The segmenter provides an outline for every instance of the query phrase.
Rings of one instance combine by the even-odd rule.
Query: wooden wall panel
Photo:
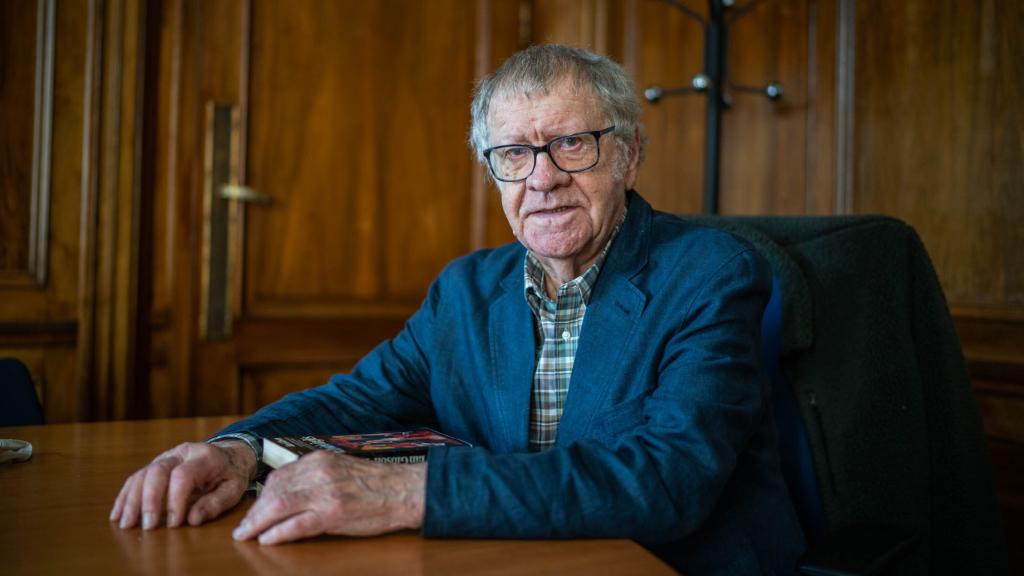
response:
[[[88,3],[78,19],[87,26],[83,49],[77,53],[85,72],[82,130],[80,221],[82,225],[79,262],[80,292],[78,296],[79,318],[77,370],[75,380],[79,419],[135,418],[145,414],[145,390],[135,384],[141,371],[136,354],[145,353],[145,340],[139,339],[140,278],[145,260],[142,251],[141,215],[144,201],[142,160],[144,134],[147,4],[114,0],[103,3]]]
[[[656,208],[671,212],[694,213],[702,210],[703,147],[705,128],[705,98],[698,94],[664,99],[656,105],[644,103],[642,116],[648,141],[646,159],[640,169],[637,188]],[[692,76],[703,71],[703,41],[700,25],[664,3],[643,0],[633,5],[637,12],[635,60],[632,64],[635,83],[641,92],[648,86],[657,85],[667,89],[690,85]],[[685,4],[703,13],[702,2],[690,1]]]
[[[274,204],[248,211],[245,314],[348,314],[354,309],[397,307],[404,316],[420,303],[425,287],[449,259],[470,249],[470,158],[465,145],[468,104],[474,76],[475,23],[472,11],[461,10],[462,3],[324,3],[306,12],[278,2],[258,2],[254,5],[248,179],[251,186],[274,197]],[[302,30],[303,34],[289,35],[287,30]]]
[[[719,203],[722,214],[807,214],[809,114],[816,106],[815,95],[808,92],[809,77],[813,74],[809,52],[815,48],[811,33],[812,3],[805,0],[774,0],[761,3],[735,21],[729,31],[729,55],[727,67],[730,83],[760,88],[773,81],[780,82],[783,87],[783,97],[773,102],[764,96],[727,88],[733,104],[722,117],[722,176]]]
[[[56,7],[53,1],[41,0],[36,2],[0,2],[0,123],[5,129],[0,135],[0,288],[38,290],[35,295],[23,294],[24,298],[44,307],[42,291],[48,281],[51,196],[53,137],[54,48],[56,41]],[[22,317],[31,317],[30,310],[21,310]]]
[[[236,413],[249,414],[266,405],[279,399],[290,392],[302,390],[325,384],[332,374],[350,372],[355,362],[343,362],[319,365],[304,363],[300,365],[246,366],[242,368],[242,376],[240,382],[239,401]]]
[[[238,42],[240,4],[236,2],[199,3],[186,0],[166,0],[162,5],[162,15],[153,27],[160,32],[158,56],[154,64],[158,69],[150,94],[158,99],[155,117],[158,121],[152,145],[153,163],[152,196],[151,287],[149,352],[151,371],[146,383],[149,406],[160,408],[155,414],[178,416],[195,414],[196,366],[193,344],[197,328],[200,229],[196,223],[201,213],[202,156],[201,151],[203,102],[199,95],[213,93],[203,76],[205,55],[211,53],[206,35],[217,31],[216,27],[203,27],[205,10],[235,10],[234,19],[224,23],[225,36],[233,36]],[[215,45],[225,52],[221,57],[237,59],[239,50],[229,44]],[[237,74],[230,74],[226,81],[239,82]]]
[[[850,132],[845,123],[839,122],[839,116],[847,111],[846,102],[839,99],[843,79],[845,59],[844,46],[839,41],[844,26],[839,17],[843,5],[852,0],[812,0],[808,6],[808,34],[807,93],[810,100],[807,113],[806,172],[807,176],[805,213],[811,215],[843,214],[844,210],[841,200],[842,183],[844,179],[842,158],[847,148],[840,143],[849,140]]]
[[[79,285],[82,128],[85,71],[82,57],[86,32],[86,11],[82,3],[0,1],[0,44],[0,69],[6,78],[0,82],[0,138],[4,157],[0,164],[0,252],[14,257],[0,257],[0,356],[14,356],[30,367],[48,423],[78,419],[75,373],[79,304]],[[38,94],[37,71],[42,75],[40,82],[51,85],[52,97],[48,102]],[[50,143],[43,149],[41,138]],[[41,30],[49,39],[38,37]]]
[[[52,321],[67,321],[79,319],[81,312],[80,298],[82,291],[79,266],[82,256],[81,234],[82,230],[82,163],[83,129],[86,76],[84,57],[87,32],[86,6],[82,3],[65,2],[56,4],[54,86],[50,194],[48,255],[49,259],[46,290],[45,314],[37,305],[31,305],[33,318],[44,317]],[[29,308],[23,300],[19,305]]]
[[[9,120],[15,131],[2,133],[17,140],[4,143],[20,151],[11,161],[20,183],[4,190],[4,206],[13,207],[3,218],[4,229],[28,230],[27,282],[0,282],[0,346],[35,366],[32,374],[43,379],[44,410],[50,422],[137,415],[144,412],[135,403],[136,304],[139,296],[139,235],[142,192],[140,179],[145,37],[146,3],[120,1],[98,2],[44,0],[37,2],[3,2],[2,42],[21,49],[4,49],[0,70],[14,72],[18,90],[29,89],[35,95],[30,103],[18,98],[8,104],[5,80],[3,113],[30,119],[32,130],[27,136],[17,120]],[[34,42],[32,82],[24,80],[25,63],[10,59]],[[23,254],[23,233],[3,234],[3,253]],[[25,189],[24,167],[31,166],[31,189]],[[24,21],[30,9],[36,14],[33,22]],[[16,256],[17,267],[27,263],[22,256]]]
[[[510,55],[529,44],[532,37],[532,4],[523,0],[480,0],[481,15],[484,19],[480,36],[482,41],[477,53],[478,65],[475,76],[477,80],[494,71]],[[473,191],[483,197],[483,214],[479,216],[480,240],[473,247],[496,246],[511,242],[514,238],[503,211],[498,190],[482,165],[476,165]],[[467,154],[472,154],[466,145]],[[467,120],[467,134],[469,128]]]
[[[1024,538],[1024,430],[1024,314],[983,308],[954,306],[952,310],[963,346],[989,443],[1007,541],[1010,545],[1011,565],[1015,574],[1024,571],[1024,550],[1011,544]]]
[[[42,2],[26,2],[14,0],[2,0],[0,4],[0,96],[0,123],[3,127],[0,137],[0,282],[7,283],[19,276],[29,276],[29,245],[32,217],[33,145],[35,139],[33,121],[42,111],[36,110],[36,71],[40,64],[36,58],[38,7]]]
[[[720,212],[730,214],[830,214],[834,208],[834,114],[835,1],[780,0],[760,3],[730,23],[727,66],[730,84],[761,88],[773,80],[783,84],[783,97],[775,103],[762,96],[727,87],[731,104],[722,115]],[[666,98],[655,104],[645,104],[644,119],[649,137],[648,160],[642,168],[638,188],[660,209],[681,212],[701,212],[705,153],[706,96],[696,94]],[[628,28],[631,11],[635,11],[635,32],[626,31],[625,38],[636,37],[636,50],[626,46],[627,63],[634,71],[639,91],[654,84],[666,89],[689,86],[693,75],[704,71],[701,25],[662,2],[627,3],[625,21]],[[699,15],[707,14],[706,2],[681,2]]]
[[[917,229],[931,254],[949,300],[957,305],[1024,308],[1024,224],[1024,161],[1024,44],[1019,40],[1024,24],[1024,4],[1019,2],[958,0],[901,2],[866,0],[857,3],[856,124],[855,211],[878,212],[902,217]]]
[[[155,106],[152,122],[154,132],[152,152],[155,173],[163,176],[152,180],[150,201],[154,216],[149,224],[152,235],[150,258],[153,278],[150,295],[152,314],[158,318],[165,318],[170,312],[174,289],[174,247],[177,240],[176,213],[172,208],[176,203],[171,195],[177,192],[177,149],[169,144],[175,142],[180,114],[180,88],[182,69],[181,53],[182,49],[183,3],[178,0],[160,2],[158,48],[152,56],[155,60],[156,86],[148,96]]]
[[[622,3],[612,0],[534,0],[529,6],[531,39],[533,43],[549,43],[554,42],[579,46],[608,55],[618,60],[622,58],[622,43],[623,23],[620,19]]]

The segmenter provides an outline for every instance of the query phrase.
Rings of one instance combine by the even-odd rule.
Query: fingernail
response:
[[[238,540],[243,540],[242,536],[244,533],[243,527],[239,526],[233,531],[232,535],[233,539]]]
[[[174,527],[178,526],[178,515],[174,512],[169,512],[167,522],[168,527]]]
[[[113,521],[117,519],[116,513],[116,509],[112,509],[109,516],[109,520]]]
[[[194,515],[195,521],[194,525],[198,525],[202,524],[205,520],[206,518],[205,513],[201,511],[196,511],[195,516]]]
[[[148,512],[143,514],[143,526],[142,526],[144,530],[150,530],[155,527],[156,523],[156,518],[154,513]]]
[[[121,518],[121,520],[119,526],[122,530],[128,528],[128,516],[123,514]]]

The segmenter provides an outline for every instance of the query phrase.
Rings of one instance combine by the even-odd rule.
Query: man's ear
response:
[[[629,148],[629,156],[623,182],[627,190],[634,188],[637,177],[638,170],[640,162],[640,128],[639,124],[635,129]]]

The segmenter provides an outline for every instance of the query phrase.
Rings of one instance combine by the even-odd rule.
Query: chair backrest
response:
[[[826,532],[866,524],[891,524],[921,537],[901,566],[906,573],[961,574],[1005,573],[1006,558],[986,443],[960,346],[940,285],[922,243],[911,227],[895,219],[875,216],[833,217],[723,217],[687,216],[689,222],[724,229],[748,240],[771,264],[782,297],[777,381],[792,392],[808,441]],[[815,537],[806,509],[800,512],[810,539]],[[801,506],[800,489],[790,482],[796,506]],[[775,396],[776,403],[784,404],[787,395]],[[801,448],[782,445],[787,453]],[[800,456],[795,457],[798,483]],[[779,430],[784,444],[787,432]]]
[[[0,426],[15,426],[43,424],[44,420],[41,406],[28,370],[17,358],[0,358]]]

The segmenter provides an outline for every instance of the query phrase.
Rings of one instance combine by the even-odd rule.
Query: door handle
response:
[[[230,184],[219,186],[218,192],[221,199],[231,200],[259,204],[267,204],[272,203],[273,199],[271,196],[259,192],[254,189],[247,186]]]

